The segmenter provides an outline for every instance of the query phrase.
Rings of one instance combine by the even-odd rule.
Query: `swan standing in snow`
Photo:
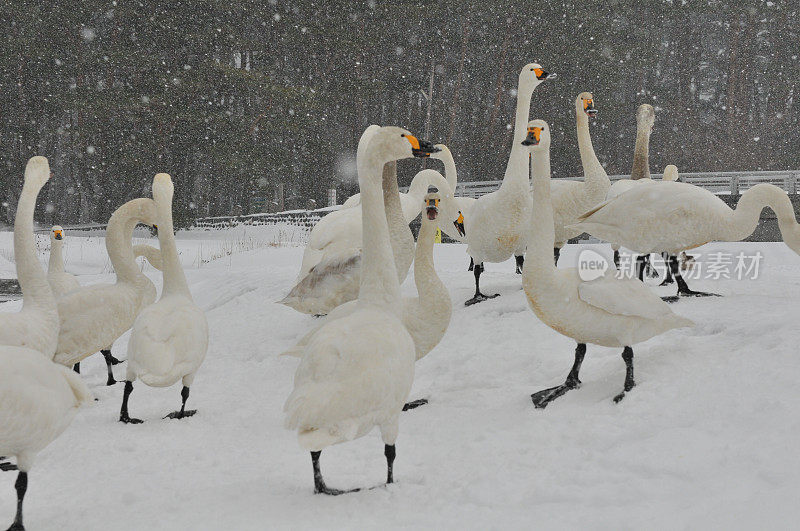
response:
[[[376,426],[380,427],[387,464],[387,483],[392,483],[396,440],[399,430],[399,417],[413,382],[415,354],[414,342],[401,321],[402,309],[399,284],[389,241],[389,231],[381,192],[381,171],[386,163],[403,158],[428,156],[434,149],[431,144],[419,141],[406,130],[396,127],[383,127],[375,134],[357,162],[362,201],[363,265],[356,310],[347,316],[325,323],[309,341],[295,374],[294,387],[284,406],[286,429],[297,430],[300,445],[311,452],[316,493],[339,494],[344,492],[326,487],[320,468],[319,457],[325,447],[364,436]]]
[[[634,385],[632,345],[646,340],[674,328],[692,326],[692,322],[673,313],[670,307],[638,280],[614,278],[615,269],[604,276],[588,282],[581,280],[576,269],[557,269],[553,263],[551,251],[554,240],[553,212],[550,189],[550,129],[543,120],[533,120],[528,125],[528,135],[523,142],[531,151],[534,181],[534,202],[527,253],[523,274],[523,287],[532,311],[547,325],[578,343],[573,366],[564,384],[535,393],[531,397],[536,408],[544,408],[554,399],[579,386],[579,370],[585,354],[587,343],[610,347],[624,347],[622,355],[626,368],[624,390],[613,399],[618,402]]]
[[[27,348],[0,346],[0,455],[16,457],[16,466],[6,462],[0,464],[0,471],[19,470],[15,486],[17,494],[17,510],[15,520],[9,530],[23,530],[23,503],[28,483],[28,475],[38,453],[59,436],[71,422],[79,407],[92,401],[91,393],[78,375],[66,368],[54,363],[39,352]],[[54,342],[58,330],[54,328],[52,333]]]
[[[427,194],[423,202],[424,213],[417,241],[414,260],[414,279],[418,297],[405,297],[402,301],[402,322],[414,341],[417,361],[429,353],[441,340],[449,326],[452,310],[452,303],[447,288],[436,273],[433,260],[433,251],[437,226],[442,219],[453,219],[458,220],[459,216],[456,205],[448,194],[440,192]],[[313,336],[327,323],[351,314],[359,308],[357,301],[351,301],[336,308],[328,315],[326,321],[317,326],[308,333],[290,349],[281,355],[302,357],[306,347]],[[419,399],[404,405],[404,411],[427,403],[427,399]]]
[[[153,303],[156,297],[156,287],[140,270],[136,262],[131,241],[133,231],[138,222],[153,226],[156,222],[156,206],[152,199],[138,198],[124,204],[111,215],[106,232],[106,248],[117,278],[116,284],[100,284],[82,287],[66,294],[57,300],[60,322],[60,330],[55,362],[71,367],[95,352],[102,351],[106,359],[108,375],[107,386],[116,383],[112,369],[113,359],[109,346],[132,326],[134,321],[143,308]]]
[[[600,163],[594,151],[589,130],[589,117],[594,117],[597,113],[592,92],[582,92],[576,97],[575,108],[578,143],[584,176],[584,181],[560,180],[551,182],[552,201],[554,213],[555,238],[554,259],[557,264],[561,249],[569,239],[581,234],[566,227],[575,223],[579,216],[605,199],[611,184],[606,172]]]
[[[33,218],[36,201],[39,192],[50,177],[49,163],[45,157],[35,156],[28,161],[25,171],[24,184],[19,198],[14,225],[14,249],[17,274],[23,297],[23,307],[19,313],[0,313],[0,345],[16,346],[33,349],[52,359],[56,349],[59,320],[53,293],[45,273],[37,257],[33,229]]]
[[[178,254],[173,231],[172,204],[174,189],[170,175],[163,173],[155,175],[153,186],[153,195],[158,211],[159,242],[164,284],[160,300],[144,309],[134,323],[128,346],[128,365],[124,392],[119,421],[126,423],[141,423],[141,419],[131,418],[128,411],[128,401],[133,388],[133,382],[138,378],[147,385],[154,387],[168,387],[181,380],[183,386],[181,391],[182,403],[180,410],[169,414],[169,418],[182,418],[194,415],[196,410],[187,411],[185,407],[195,375],[205,358],[208,346],[208,326],[205,314],[193,301]]]
[[[474,263],[475,295],[464,304],[471,305],[498,296],[498,294],[486,296],[480,290],[480,277],[484,269],[483,262],[502,262],[514,255],[520,268],[523,262],[531,207],[528,154],[521,144],[525,136],[532,95],[536,87],[546,79],[556,77],[542,69],[540,65],[534,63],[524,66],[519,76],[513,143],[502,183],[499,190],[482,196],[476,200],[465,219],[467,251]]]
[[[331,213],[320,221],[318,225],[336,214],[335,223],[326,223],[325,228],[337,227],[335,231],[327,231],[327,237],[321,231],[311,234],[308,247],[323,248],[324,256],[281,302],[299,311],[318,315],[327,314],[336,307],[357,298],[361,268],[361,207],[356,207],[347,210]],[[423,170],[414,177],[409,194],[400,194],[397,185],[396,163],[392,161],[383,168],[382,182],[385,209],[398,279],[402,284],[413,261],[414,247],[413,237],[408,225],[419,213],[423,198],[430,184],[442,189],[448,189],[447,181],[435,170]],[[417,205],[408,203],[416,197]],[[463,230],[463,225],[456,223],[458,230]]]
[[[654,181],[652,185],[636,187],[600,205],[583,215],[577,228],[607,241],[619,242],[623,246],[638,253],[666,252],[671,255],[669,266],[678,286],[678,296],[700,296],[709,294],[690,290],[680,274],[677,256],[681,251],[691,249],[712,241],[740,241],[752,234],[757,226],[762,208],[769,207],[775,212],[784,242],[795,252],[800,254],[800,231],[791,202],[784,191],[773,185],[764,183],[758,184],[743,193],[734,211],[718,197],[708,190],[684,182]]]

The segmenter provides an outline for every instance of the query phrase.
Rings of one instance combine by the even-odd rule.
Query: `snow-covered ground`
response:
[[[467,308],[462,305],[474,288],[462,245],[437,245],[435,251],[437,270],[449,287],[454,306],[453,320],[441,344],[418,364],[412,398],[428,397],[431,404],[402,415],[394,484],[334,498],[314,495],[310,457],[282,425],[282,405],[291,388],[297,359],[277,356],[318,321],[274,302],[286,294],[298,272],[302,246],[273,246],[285,233],[259,227],[242,231],[180,233],[178,243],[192,292],[209,317],[211,341],[208,356],[193,385],[189,405],[200,413],[182,421],[161,419],[180,405],[179,386],[159,390],[137,383],[131,398],[131,414],[147,420],[142,426],[117,423],[123,385],[106,388],[103,357],[94,355],[82,364],[83,374],[99,400],[81,412],[67,431],[41,454],[29,480],[25,521],[30,530],[172,530],[310,528],[488,528],[692,529],[796,528],[800,515],[800,454],[796,449],[800,436],[800,355],[800,258],[781,243],[707,245],[702,251],[763,252],[758,280],[693,281],[692,287],[725,294],[723,298],[681,300],[672,308],[697,322],[696,328],[672,331],[636,347],[636,388],[618,405],[611,400],[623,385],[624,365],[617,350],[590,346],[581,374],[584,385],[540,411],[532,408],[530,393],[562,382],[572,363],[574,343],[540,323],[528,308],[512,262],[489,264],[482,280],[485,293],[500,292],[501,297]],[[364,438],[323,451],[322,468],[328,485],[339,488],[380,485],[385,478],[383,446],[377,431]],[[114,281],[100,238],[67,237],[66,264],[83,284]],[[0,526],[14,518],[14,473],[0,473]],[[0,234],[0,270],[11,245],[10,232]],[[568,246],[562,254],[561,267],[574,264],[579,246]],[[113,345],[117,357],[126,357],[127,334]],[[20,301],[0,304],[0,311],[17,311]],[[160,274],[148,266],[145,271],[160,288]],[[402,286],[405,293],[414,294],[413,277]],[[115,367],[117,378],[124,378],[125,365]]]

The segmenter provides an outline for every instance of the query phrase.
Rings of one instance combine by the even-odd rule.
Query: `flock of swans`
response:
[[[47,274],[38,261],[33,230],[33,214],[38,193],[51,176],[47,158],[36,156],[28,162],[14,224],[14,250],[17,273],[23,296],[23,307],[19,313],[0,313],[0,470],[19,470],[15,486],[18,500],[16,516],[10,530],[23,530],[23,502],[28,482],[28,474],[37,454],[65,430],[80,406],[92,400],[92,394],[79,375],[79,362],[99,350],[108,364],[108,386],[116,383],[111,366],[121,362],[111,355],[111,344],[130,329],[126,378],[119,420],[126,423],[141,423],[128,414],[128,402],[136,379],[152,387],[164,387],[182,381],[181,408],[167,416],[174,419],[190,416],[195,412],[185,408],[193,378],[205,358],[208,345],[208,327],[205,315],[193,301],[178,256],[173,230],[172,213],[173,185],[169,174],[157,174],[153,182],[153,199],[139,198],[128,202],[114,212],[107,226],[106,247],[116,275],[116,283],[82,287],[75,277],[64,270],[63,249],[64,229],[55,225],[51,232],[51,249]],[[158,229],[159,249],[145,245],[132,246],[132,232],[139,222]],[[163,274],[163,290],[157,302],[155,285],[142,273],[136,262],[136,256],[143,256]]]
[[[434,350],[451,322],[452,301],[434,266],[433,249],[438,228],[465,244],[475,282],[475,295],[464,303],[469,306],[497,296],[482,293],[480,279],[486,262],[503,262],[514,256],[530,308],[545,325],[576,342],[574,362],[564,383],[530,395],[537,409],[580,386],[579,372],[589,344],[621,349],[626,372],[622,391],[613,398],[618,402],[635,386],[633,346],[669,330],[693,326],[637,278],[620,276],[613,267],[597,280],[583,281],[574,268],[558,268],[559,252],[569,239],[585,232],[609,242],[616,253],[621,246],[640,254],[666,253],[680,296],[706,295],[689,289],[680,274],[679,254],[713,240],[737,241],[752,233],[764,206],[775,210],[785,243],[800,255],[800,231],[789,198],[776,187],[763,183],[745,192],[734,211],[707,190],[678,181],[677,167],[668,166],[661,181],[649,178],[649,139],[655,117],[653,107],[643,104],[637,111],[637,137],[631,179],[612,184],[593,149],[588,123],[598,112],[592,93],[582,92],[574,99],[578,144],[584,175],[583,181],[550,180],[551,127],[543,120],[528,120],[534,89],[553,75],[534,62],[520,72],[513,142],[500,189],[477,199],[454,196],[458,176],[453,156],[445,145],[421,141],[402,127],[370,125],[362,134],[356,151],[360,193],[348,199],[341,209],[326,216],[312,229],[296,283],[281,302],[303,313],[327,316],[283,354],[299,358],[292,391],[285,403],[285,428],[297,431],[299,445],[311,453],[315,493],[343,494],[325,483],[320,466],[321,452],[328,446],[360,438],[377,426],[383,439],[388,483],[392,483],[401,412],[427,403],[424,399],[408,402],[416,361]],[[22,529],[22,505],[34,457],[66,428],[80,406],[93,398],[78,374],[80,361],[99,351],[106,359],[109,385],[116,383],[110,345],[130,329],[127,365],[119,422],[142,423],[128,413],[134,381],[161,388],[181,382],[181,408],[167,417],[184,418],[196,413],[185,408],[190,388],[208,348],[208,322],[193,300],[177,253],[172,220],[173,183],[167,173],[154,176],[151,198],[137,198],[119,207],[108,223],[106,244],[117,282],[83,287],[64,268],[62,250],[64,231],[59,225],[52,228],[49,270],[46,274],[37,259],[33,233],[33,215],[37,194],[51,176],[46,158],[34,156],[27,165],[14,226],[14,252],[24,303],[20,313],[0,315],[0,455],[0,470],[17,470],[17,515],[11,529]],[[427,168],[416,175],[407,194],[399,193],[396,161],[412,157],[441,159],[445,175]],[[131,244],[132,232],[140,222],[158,231],[159,248]],[[163,276],[162,297],[136,264],[136,258],[143,255]],[[402,298],[399,290],[413,263],[417,298]],[[416,243],[408,224],[421,213],[421,227]]]

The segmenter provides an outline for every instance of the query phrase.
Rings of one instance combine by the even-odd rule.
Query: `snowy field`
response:
[[[473,279],[463,245],[436,245],[436,268],[450,289],[455,313],[443,342],[418,365],[411,398],[428,397],[431,404],[402,415],[394,484],[339,497],[314,496],[310,456],[282,426],[282,405],[290,391],[297,359],[277,356],[319,321],[276,303],[294,283],[303,250],[299,245],[275,246],[287,233],[262,229],[180,233],[178,244],[193,294],[209,318],[211,343],[208,355],[194,383],[188,405],[200,413],[182,421],[161,419],[180,405],[179,386],[159,390],[137,383],[130,400],[131,414],[146,420],[141,426],[117,423],[123,385],[105,387],[105,367],[100,354],[83,361],[83,374],[99,401],[81,411],[66,432],[42,453],[32,473],[25,505],[29,530],[159,530],[364,528],[577,529],[795,529],[800,518],[800,452],[800,393],[797,382],[800,375],[800,258],[781,243],[707,245],[702,251],[763,252],[760,275],[756,280],[693,281],[691,287],[721,293],[724,298],[682,300],[672,307],[697,323],[696,328],[672,331],[636,347],[636,388],[618,405],[611,401],[623,386],[624,368],[619,351],[589,345],[581,375],[584,385],[540,411],[532,408],[530,393],[562,382],[571,366],[575,343],[544,326],[529,310],[512,262],[488,265],[482,280],[485,293],[500,292],[500,297],[466,309],[462,303],[472,295]],[[379,485],[386,479],[383,446],[377,430],[365,438],[323,451],[322,469],[329,486],[339,488]],[[66,236],[66,266],[84,284],[114,281],[101,238]],[[0,527],[12,521],[14,512],[14,473],[0,473]],[[0,277],[8,276],[11,234],[0,232]],[[561,267],[574,264],[578,246],[568,246],[562,254]],[[127,334],[114,344],[115,356],[126,358]],[[160,289],[160,274],[147,265],[145,271]],[[17,311],[21,301],[0,304],[0,311]],[[402,288],[406,294],[416,293],[411,275]],[[124,377],[125,364],[114,368],[118,380]]]

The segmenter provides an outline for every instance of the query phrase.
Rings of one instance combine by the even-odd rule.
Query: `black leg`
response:
[[[644,274],[647,263],[649,259],[649,255],[638,255],[636,259],[636,273],[637,277],[640,281],[644,281]]]
[[[424,399],[418,399],[404,404],[402,411],[406,411],[428,404],[428,400],[423,398]]]
[[[561,249],[562,248],[554,247],[554,264],[557,266],[560,255]]]
[[[116,384],[117,382],[114,377],[112,368],[113,362],[113,357],[111,354],[110,350],[101,350],[101,354],[104,356],[106,363],[108,376],[106,385],[108,386]]]
[[[117,365],[123,363],[123,360],[120,360],[113,356],[111,352],[111,348],[107,349],[101,350],[101,352],[108,362],[110,360],[111,365]]]
[[[669,266],[673,277],[678,286],[678,291],[676,296],[662,297],[663,300],[667,302],[675,302],[681,297],[693,297],[718,296],[718,294],[691,290],[680,272],[678,257],[675,255],[670,255]]]
[[[142,420],[134,418],[129,417],[128,408],[128,403],[129,397],[133,389],[133,385],[131,381],[126,381],[125,384],[123,398],[120,415],[119,421],[128,424],[139,424],[143,422]]]
[[[661,253],[665,266],[665,275],[664,279],[659,286],[664,286],[675,282],[672,273],[670,265],[671,257],[668,253],[664,252],[665,253]]]
[[[579,387],[581,383],[579,377],[579,373],[586,351],[586,344],[580,343],[576,346],[574,362],[571,370],[566,379],[564,384],[543,390],[532,394],[531,398],[536,408],[544,408],[551,402],[571,390]]]
[[[312,463],[314,475],[315,494],[339,495],[342,494],[359,491],[360,489],[345,490],[331,489],[326,486],[321,473],[319,462],[321,451],[311,451]]]
[[[489,299],[494,298],[499,296],[499,294],[485,295],[480,292],[479,282],[480,276],[484,269],[483,264],[474,264],[474,269],[473,271],[475,279],[475,283],[476,289],[474,297],[465,302],[465,306],[469,306]]]
[[[619,269],[620,259],[620,255],[619,250],[614,250],[613,255],[613,259],[616,269]]]
[[[616,403],[620,402],[631,389],[635,386],[633,360],[634,355],[631,347],[626,346],[622,353],[622,357],[626,365],[626,376],[624,386],[624,390],[619,394],[614,397],[614,402]]]
[[[78,363],[76,363],[73,367],[74,372],[80,374],[80,362]]]
[[[524,255],[517,256],[515,255],[516,266],[515,270],[516,274],[522,274],[524,263]]]
[[[470,261],[470,263],[468,269],[468,271],[473,271],[474,269],[474,260],[471,256]]]
[[[23,501],[27,488],[28,480],[27,473],[20,471],[17,478],[15,485],[17,496],[17,507],[16,516],[14,522],[8,531],[24,531],[23,518]]]
[[[393,483],[393,465],[396,455],[396,449],[395,445],[390,445],[386,444],[384,453],[387,461],[387,484]]]
[[[196,414],[197,410],[185,410],[186,402],[189,396],[190,390],[188,386],[183,386],[181,393],[182,401],[182,406],[180,411],[176,411],[168,414],[165,418],[179,419],[192,416]]]

